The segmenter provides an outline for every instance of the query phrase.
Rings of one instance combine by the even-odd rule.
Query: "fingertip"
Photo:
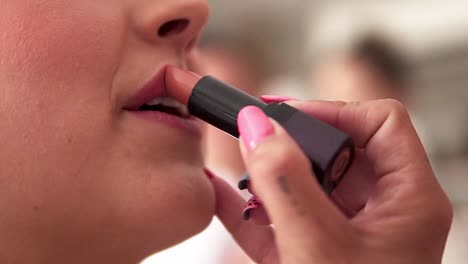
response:
[[[247,106],[240,111],[238,115],[238,124],[239,132],[248,150],[250,151],[256,147],[262,140],[274,134],[274,128],[270,120],[266,114],[259,108],[255,106]]]
[[[210,170],[206,168],[204,168],[204,172],[208,179],[213,180],[215,177],[214,173]]]

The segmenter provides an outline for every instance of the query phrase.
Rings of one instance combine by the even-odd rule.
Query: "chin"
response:
[[[184,180],[177,184],[176,188],[168,188],[174,191],[167,196],[170,207],[166,207],[167,216],[163,218],[168,221],[161,225],[167,227],[161,232],[166,234],[166,238],[171,238],[162,243],[162,249],[166,248],[181,242],[203,231],[210,223],[215,213],[215,196],[213,187],[210,181],[204,174],[203,170],[199,169],[196,174],[194,178],[183,175]]]
[[[128,250],[133,251],[142,260],[152,254],[163,250],[182,242],[204,230],[212,220],[215,210],[215,199],[214,190],[209,179],[205,176],[202,168],[185,165],[179,165],[174,168],[161,170],[165,173],[160,177],[156,177],[156,182],[150,182],[145,185],[132,197],[128,208],[119,208],[119,226],[123,228],[122,232],[128,243],[124,243]]]

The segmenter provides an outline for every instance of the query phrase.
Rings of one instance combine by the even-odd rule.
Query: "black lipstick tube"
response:
[[[267,104],[248,94],[238,89],[209,76],[205,76],[198,81],[193,89],[189,99],[188,107],[191,114],[216,127],[237,138],[239,137],[237,122],[237,116],[242,108],[252,105],[261,108],[267,115],[281,124],[308,157],[312,164],[313,170],[319,183],[325,192],[331,193],[341,180],[349,168],[354,157],[354,145],[350,136],[331,126],[284,103],[275,103]]]

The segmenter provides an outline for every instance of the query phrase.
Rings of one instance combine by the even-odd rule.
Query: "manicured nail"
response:
[[[250,179],[248,174],[246,172],[241,178],[238,183],[238,186],[239,190],[243,190],[248,189],[248,188],[250,184]]]
[[[244,190],[247,189],[249,193],[251,193],[253,196],[254,194],[251,182],[248,173],[245,173],[239,181],[238,183],[238,187],[240,190]]]
[[[247,106],[241,110],[238,116],[238,124],[239,132],[248,150],[250,151],[256,147],[262,140],[274,133],[274,128],[270,120],[260,108],[253,106]]]
[[[253,196],[247,203],[244,208],[243,213],[242,211],[242,216],[244,220],[249,220],[251,216],[253,210],[260,208],[262,206],[261,204],[255,196]]]
[[[209,169],[205,168],[204,167],[204,171],[205,175],[210,179],[213,179],[215,176],[214,175]]]
[[[292,97],[286,96],[268,95],[264,95],[260,96],[260,98],[263,102],[268,103],[279,103],[290,100],[297,100],[297,99]]]

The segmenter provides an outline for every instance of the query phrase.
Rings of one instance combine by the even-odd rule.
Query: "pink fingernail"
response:
[[[260,202],[257,200],[255,196],[253,196],[247,203],[244,208],[243,213],[242,211],[242,216],[244,220],[249,220],[251,215],[252,211],[261,207],[262,206]]]
[[[260,98],[263,102],[268,103],[279,103],[290,100],[297,100],[297,99],[292,97],[286,96],[268,95],[264,95],[260,96]]]
[[[260,225],[262,226],[266,225],[270,225],[271,223],[270,219],[261,201],[255,196],[253,196],[248,202],[244,208],[243,213],[242,211],[242,216],[244,220],[252,220],[256,225]]]
[[[238,124],[239,132],[248,150],[250,151],[256,147],[263,139],[273,134],[274,130],[270,120],[260,108],[253,106],[247,106],[240,111],[238,117]]]
[[[215,176],[214,175],[209,169],[205,168],[204,167],[204,171],[205,175],[210,179],[213,179]]]

